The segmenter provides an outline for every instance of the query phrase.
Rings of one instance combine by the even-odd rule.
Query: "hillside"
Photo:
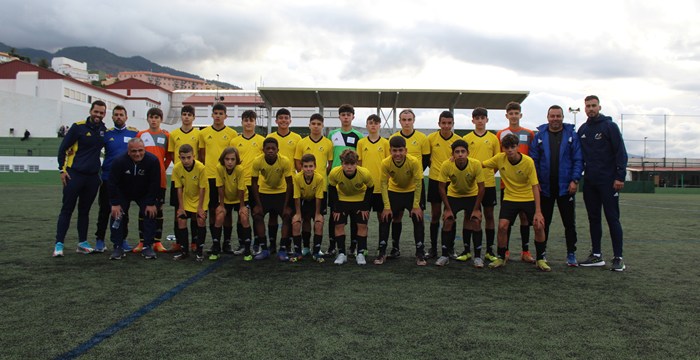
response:
[[[197,75],[181,71],[155,63],[141,56],[123,57],[114,54],[105,49],[97,47],[76,46],[64,48],[59,50],[53,54],[42,50],[27,48],[15,48],[15,53],[24,56],[29,57],[34,64],[38,63],[41,59],[45,59],[50,62],[52,57],[66,57],[77,61],[86,62],[90,71],[98,71],[115,75],[122,71],[149,71],[166,73],[171,75],[203,80],[203,78]],[[9,52],[13,47],[0,42],[0,52]],[[212,81],[223,87],[227,87],[233,89],[239,89],[240,87],[227,83]]]

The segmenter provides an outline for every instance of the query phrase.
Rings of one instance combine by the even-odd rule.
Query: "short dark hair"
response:
[[[561,110],[562,112],[562,116],[564,113],[564,111],[562,107],[558,105],[553,105],[548,108],[547,115],[548,115],[551,110],[556,109]]]
[[[181,110],[181,114],[188,113],[195,115],[195,110],[193,106],[191,105],[184,105]]]
[[[92,111],[93,110],[95,106],[101,106],[106,108],[106,105],[104,101],[100,100],[96,100],[91,104],[90,111]]]
[[[257,119],[257,113],[253,110],[247,110],[243,112],[241,116],[241,119]]]
[[[216,103],[212,108],[212,113],[217,110],[220,110],[226,113],[227,109],[225,105],[222,103]]]
[[[147,117],[155,116],[159,116],[162,120],[163,118],[163,112],[161,109],[157,108],[150,108],[147,113]]]
[[[189,144],[184,144],[179,147],[178,152],[179,154],[194,153],[193,147]]]
[[[378,115],[374,114],[372,114],[368,116],[367,121],[368,122],[381,123],[382,120],[381,119]]]
[[[454,116],[452,112],[448,111],[444,111],[440,114],[439,118],[447,118],[454,119]]]
[[[512,101],[513,102],[509,102],[506,106],[506,112],[513,110],[521,111],[521,107],[520,103]]]
[[[506,135],[501,139],[501,145],[506,148],[510,148],[510,147],[519,145],[519,137],[514,134],[511,133]]]
[[[349,104],[343,104],[339,107],[338,112],[338,114],[345,113],[343,112],[348,112],[354,114],[355,114],[355,110],[353,106]]]
[[[305,154],[301,157],[301,161],[302,165],[304,163],[313,162],[315,165],[316,163],[316,159],[314,155],[312,154]]]
[[[116,111],[120,110],[125,112],[126,115],[127,111],[125,107],[121,105],[116,105],[112,111],[114,114],[114,111]]]
[[[596,100],[599,104],[600,101],[598,97],[599,96],[593,95],[589,95],[585,97],[584,101]]]
[[[232,153],[235,154],[236,162],[237,165],[239,165],[243,162],[240,160],[240,156],[238,150],[234,147],[226,147],[222,152],[219,158],[219,163],[223,166],[225,166],[225,158],[227,155]]]
[[[480,117],[483,116],[488,117],[488,110],[482,107],[476,107],[472,112],[472,118]]]
[[[465,140],[459,139],[457,140],[451,144],[451,148],[453,152],[454,152],[456,148],[460,147],[464,147],[468,152],[468,144]]]
[[[391,138],[389,142],[390,143],[390,147],[395,148],[406,147],[406,143],[405,139],[401,136],[395,136]]]
[[[279,118],[280,115],[286,115],[291,116],[291,114],[289,110],[285,108],[279,108],[281,109],[277,110],[275,117],[276,119]]]
[[[319,113],[315,113],[311,115],[310,118],[309,122],[314,121],[312,120],[317,120],[322,122],[323,124],[324,120],[324,116]]]
[[[279,148],[279,144],[277,140],[278,139],[276,139],[272,137],[268,137],[267,139],[266,137],[262,144],[263,148],[269,143],[271,143],[275,145]]]
[[[339,157],[343,165],[344,164],[356,164],[358,161],[358,156],[356,152],[354,150],[350,149],[346,149],[341,153]]]

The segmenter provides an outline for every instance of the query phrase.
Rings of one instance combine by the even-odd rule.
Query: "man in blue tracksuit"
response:
[[[575,218],[575,196],[582,173],[583,167],[582,155],[578,136],[574,129],[574,124],[563,124],[563,109],[557,105],[553,105],[548,110],[547,117],[548,123],[538,127],[538,132],[531,142],[529,154],[534,161],[540,186],[540,199],[542,212],[545,219],[545,234],[547,241],[549,237],[549,231],[553,216],[554,206],[556,202],[564,226],[567,249],[567,265],[573,267],[578,266],[575,253],[577,238]]]
[[[87,234],[90,208],[97,194],[100,183],[99,173],[100,169],[100,156],[104,143],[105,126],[102,120],[106,112],[106,104],[99,100],[91,103],[90,114],[86,120],[74,123],[67,132],[58,150],[58,165],[63,186],[63,192],[62,205],[57,223],[56,239],[53,257],[63,257],[64,242],[74,208],[78,205],[78,219],[77,223],[78,237],[77,253],[91,254],[94,250],[87,241]]]
[[[592,245],[591,255],[586,260],[580,263],[581,266],[604,266],[605,262],[602,257],[601,242],[602,235],[601,214],[601,207],[603,208],[608,225],[612,242],[614,256],[611,267],[612,271],[623,271],[625,267],[622,257],[623,251],[623,231],[619,219],[620,215],[619,206],[619,192],[624,186],[627,162],[628,158],[620,130],[611,118],[600,113],[599,97],[592,95],[585,97],[585,109],[588,119],[578,130],[584,162],[584,200],[588,215]]]
[[[136,202],[139,207],[139,217],[143,219],[143,228],[144,244],[141,254],[147,259],[155,259],[156,255],[152,247],[156,231],[157,200],[160,196],[161,190],[161,165],[155,155],[146,152],[144,142],[139,138],[132,138],[128,143],[127,152],[114,159],[110,172],[108,193],[111,207],[111,240],[113,244],[113,252],[110,259],[119,261],[124,255],[124,250],[122,246],[124,238],[123,226],[114,224],[114,220],[121,220],[124,214],[128,213],[131,202]]]
[[[136,137],[138,130],[135,128],[127,126],[126,122],[128,118],[126,109],[120,105],[116,105],[112,111],[112,119],[114,123],[114,127],[107,130],[104,138],[105,154],[102,166],[102,173],[101,177],[102,183],[99,189],[98,200],[99,207],[97,224],[97,228],[95,233],[96,239],[95,252],[105,252],[105,237],[110,211],[109,197],[108,193],[110,169],[114,160],[127,152],[127,144],[130,139]],[[121,224],[125,239],[128,233],[128,214],[124,214]],[[125,251],[130,251],[131,249],[126,239],[122,245]]]

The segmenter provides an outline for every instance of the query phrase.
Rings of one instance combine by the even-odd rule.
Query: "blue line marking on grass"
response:
[[[223,264],[228,259],[223,259],[204,269],[195,275],[162,294],[157,298],[142,307],[128,316],[120,320],[106,329],[96,334],[92,338],[69,351],[56,357],[55,359],[72,359],[77,358],[113,335],[132,324],[132,323],[153,310],[163,303],[177,295],[189,286],[200,280]]]

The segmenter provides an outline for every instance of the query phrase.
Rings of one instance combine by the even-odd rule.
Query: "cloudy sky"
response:
[[[307,0],[285,1],[141,1],[123,0],[118,2],[11,0],[0,14],[3,29],[0,41],[17,48],[30,47],[52,51],[69,46],[87,45],[104,47],[121,56],[140,55],[158,63],[214,80],[219,73],[221,80],[253,90],[256,85],[287,87],[320,87],[497,90],[530,90],[530,95],[523,104],[523,126],[533,128],[545,121],[546,109],[553,104],[582,108],[585,95],[599,94],[604,113],[621,122],[629,153],[643,155],[645,140],[647,157],[664,156],[664,118],[666,114],[666,157],[700,157],[700,80],[700,1],[524,1],[412,1],[325,1]],[[434,127],[439,110],[419,113],[418,127]],[[508,126],[502,111],[490,112],[490,129]],[[471,128],[467,110],[457,111],[458,128]],[[574,123],[573,114],[566,113],[566,121]],[[576,117],[579,124],[586,117],[582,112]]]

